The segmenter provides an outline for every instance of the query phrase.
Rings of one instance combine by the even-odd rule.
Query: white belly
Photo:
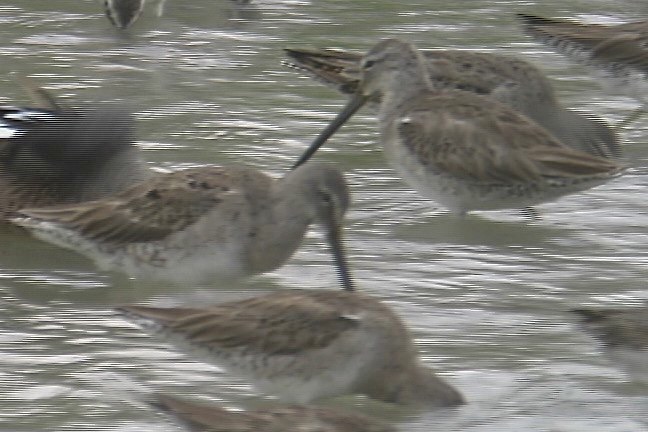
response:
[[[494,210],[512,208],[518,209],[554,200],[564,195],[588,189],[599,184],[605,183],[608,179],[593,179],[572,184],[562,184],[558,181],[554,182],[530,183],[512,182],[508,184],[501,183],[497,184],[483,183],[473,180],[462,179],[440,172],[436,172],[420,162],[408,149],[396,142],[384,144],[386,156],[396,171],[401,175],[404,180],[420,193],[455,213],[462,214],[472,210]]]

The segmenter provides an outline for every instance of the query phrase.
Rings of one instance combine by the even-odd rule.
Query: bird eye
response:
[[[362,65],[363,70],[364,69],[368,69],[374,66],[376,62],[375,60],[365,60]]]
[[[332,202],[332,198],[330,194],[322,192],[321,194],[321,198],[324,203],[329,204]]]

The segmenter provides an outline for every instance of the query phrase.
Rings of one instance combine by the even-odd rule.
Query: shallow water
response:
[[[648,299],[648,228],[645,200],[648,177],[648,130],[641,122],[623,131],[625,150],[632,167],[627,175],[602,187],[539,207],[543,219],[531,222],[512,211],[478,213],[463,219],[452,217],[412,191],[387,166],[377,145],[373,114],[365,110],[341,130],[317,157],[338,163],[347,171],[354,199],[348,222],[349,252],[359,287],[391,304],[411,326],[425,361],[464,392],[470,404],[457,409],[417,414],[347,397],[337,401],[393,421],[404,431],[647,431],[648,388],[632,383],[601,352],[595,341],[580,331],[568,309],[584,305],[632,306]],[[280,175],[345,101],[338,94],[280,65],[282,46],[338,47],[365,50],[380,37],[400,35],[424,47],[467,48],[519,55],[538,63],[550,74],[566,105],[596,113],[614,123],[636,106],[634,101],[603,92],[585,71],[522,35],[511,14],[518,10],[553,16],[575,16],[596,22],[617,22],[647,15],[648,9],[637,1],[430,1],[408,2],[254,0],[250,7],[239,9],[227,0],[169,0],[161,18],[151,6],[129,32],[117,32],[103,16],[98,1],[5,0],[0,7],[0,103],[28,103],[9,72],[30,76],[73,105],[118,99],[131,108],[138,119],[138,138],[153,166],[179,167],[197,163],[248,164]],[[238,283],[180,287],[147,284],[97,270],[87,259],[34,240],[7,226],[0,231],[0,430],[100,430],[123,431],[179,430],[177,425],[141,401],[149,390],[203,396],[237,407],[257,406],[261,398],[242,380],[177,352],[114,315],[112,306],[130,301],[167,305],[216,302],[283,288],[338,288],[320,233],[314,230],[296,256],[281,270]]]

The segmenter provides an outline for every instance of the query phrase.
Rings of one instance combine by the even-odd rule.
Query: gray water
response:
[[[356,116],[317,156],[343,166],[351,183],[354,200],[347,226],[349,253],[359,287],[391,304],[412,328],[424,360],[463,392],[470,403],[458,409],[416,413],[348,397],[337,401],[397,423],[402,431],[648,431],[648,389],[630,381],[577,326],[568,309],[582,305],[628,307],[648,300],[648,216],[645,203],[648,180],[648,130],[642,121],[623,131],[624,148],[632,167],[625,177],[598,188],[539,207],[543,219],[531,222],[512,211],[478,213],[463,219],[452,217],[409,189],[386,164],[377,144],[374,118],[368,110]],[[240,9],[227,0],[169,0],[161,18],[151,6],[128,33],[112,29],[93,0],[3,0],[0,5],[0,103],[29,103],[9,72],[31,76],[71,105],[120,100],[136,114],[138,140],[152,166],[181,167],[197,163],[244,163],[280,176],[345,101],[338,94],[280,65],[282,46],[334,47],[365,50],[380,37],[402,36],[424,47],[466,48],[518,55],[541,65],[551,77],[566,105],[598,114],[615,123],[637,106],[633,100],[604,93],[585,71],[522,35],[511,15],[515,10],[613,23],[648,15],[641,1],[546,0],[530,1],[426,1],[254,0],[252,6]],[[319,232],[312,232],[299,252],[279,271],[236,283],[178,287],[148,284],[97,270],[90,260],[30,238],[8,226],[0,229],[0,430],[23,431],[164,431],[181,430],[172,420],[148,407],[142,400],[150,390],[221,400],[224,406],[243,408],[258,405],[260,398],[246,382],[176,351],[113,314],[115,304],[134,302],[174,305],[216,302],[284,288],[337,289],[337,282]]]

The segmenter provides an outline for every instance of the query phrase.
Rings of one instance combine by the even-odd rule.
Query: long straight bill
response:
[[[296,168],[309,160],[312,155],[354,114],[363,106],[368,98],[365,95],[355,94],[343,109],[314,140],[309,147],[293,166],[292,169]]]
[[[327,237],[338,275],[340,281],[344,290],[349,291],[354,291],[355,289],[354,283],[351,276],[342,238],[342,226],[335,221],[331,221],[331,225],[328,230]]]

